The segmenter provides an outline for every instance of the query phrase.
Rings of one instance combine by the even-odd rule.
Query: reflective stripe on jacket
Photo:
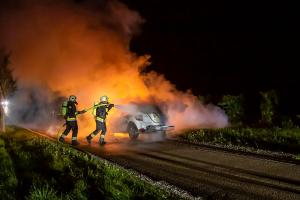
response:
[[[96,120],[101,122],[105,122],[105,119],[104,119],[100,117],[96,117]]]
[[[67,121],[76,121],[76,117],[67,117]]]
[[[106,117],[108,113],[108,111],[112,108],[111,104],[105,103],[101,103],[100,101],[100,103],[95,105],[94,108],[94,115],[96,120],[101,122],[105,122],[106,121]]]

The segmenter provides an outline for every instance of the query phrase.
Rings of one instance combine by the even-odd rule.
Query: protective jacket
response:
[[[76,104],[75,102],[69,101],[68,100],[67,107],[66,120],[69,121],[76,121],[76,116],[79,114],[84,113],[84,111],[77,111]]]
[[[107,115],[109,111],[114,105],[112,104],[106,103],[102,103],[100,102],[99,104],[95,105],[95,107],[94,108],[96,112],[95,113],[95,118],[96,120],[101,122],[105,122],[106,118]]]

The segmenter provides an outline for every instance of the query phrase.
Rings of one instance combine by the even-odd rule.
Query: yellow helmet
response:
[[[105,96],[101,96],[100,98],[100,102],[108,102],[108,97],[104,95]]]

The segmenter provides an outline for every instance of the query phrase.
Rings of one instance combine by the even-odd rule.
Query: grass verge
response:
[[[179,136],[183,140],[194,143],[206,143],[227,145],[231,145],[251,147],[258,149],[277,151],[295,154],[300,154],[300,129],[295,128],[293,129],[289,129],[275,128],[271,129],[253,128],[224,128],[220,129],[203,129],[187,131],[183,134]]]
[[[9,128],[8,132],[0,134],[0,157],[1,161],[0,166],[0,195],[0,199],[25,199],[29,200],[44,199],[50,200],[63,199],[181,199],[173,193],[163,190],[158,187],[138,178],[130,173],[126,170],[99,160],[91,156],[73,149],[66,145],[50,141],[36,136],[30,132],[22,129],[14,128]]]
[[[1,159],[0,166],[0,195],[1,199],[14,199],[15,197],[15,192],[18,184],[13,165],[12,161],[7,151],[6,152],[5,144],[4,140],[0,139],[0,161]]]

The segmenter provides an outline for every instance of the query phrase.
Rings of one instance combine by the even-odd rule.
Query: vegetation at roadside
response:
[[[278,151],[295,154],[300,154],[300,134],[299,123],[300,115],[293,116],[285,115],[279,112],[280,103],[279,98],[275,90],[259,92],[260,100],[258,107],[259,107],[259,115],[253,123],[249,124],[245,119],[247,114],[245,111],[247,107],[245,104],[245,97],[242,95],[225,95],[216,102],[226,113],[230,121],[230,126],[226,128],[216,129],[207,129],[189,130],[178,137],[189,142],[198,143],[205,143],[227,145],[243,146],[266,150]],[[205,98],[201,97],[200,100]]]
[[[270,129],[262,128],[247,128],[238,127],[234,128],[210,129],[204,129],[194,130],[188,131],[179,136],[186,141],[199,143],[208,142],[214,144],[232,145],[252,147],[259,149],[270,150],[275,151],[279,151],[296,154],[300,154],[300,129],[296,128],[289,129],[283,128],[268,128]]]
[[[237,96],[229,95],[224,95],[218,105],[223,108],[224,112],[225,111],[231,122],[237,125],[241,125],[244,118],[243,96],[241,95]]]
[[[0,199],[25,199],[29,200],[44,199],[50,200],[63,199],[179,199],[179,197],[147,182],[140,179],[126,170],[117,167],[71,148],[67,145],[50,141],[46,139],[37,137],[30,132],[25,130],[13,128],[9,128],[7,132],[0,135],[0,155],[1,159],[0,166]]]
[[[14,169],[13,163],[5,147],[5,143],[4,140],[0,139],[0,161],[1,159],[0,166],[0,195],[1,199],[15,199],[15,194],[18,182],[17,181],[16,175]]]
[[[282,95],[278,91],[274,90],[266,90],[262,91],[257,91],[250,94],[246,93],[237,94],[233,95],[234,94],[215,95],[199,96],[199,99],[202,103],[207,104],[212,103],[218,106],[224,110],[229,119],[230,127],[248,127],[271,128],[275,127],[286,128],[295,128],[300,126],[300,116],[297,112],[298,109],[288,105],[285,105],[288,103],[283,99],[281,99]]]

